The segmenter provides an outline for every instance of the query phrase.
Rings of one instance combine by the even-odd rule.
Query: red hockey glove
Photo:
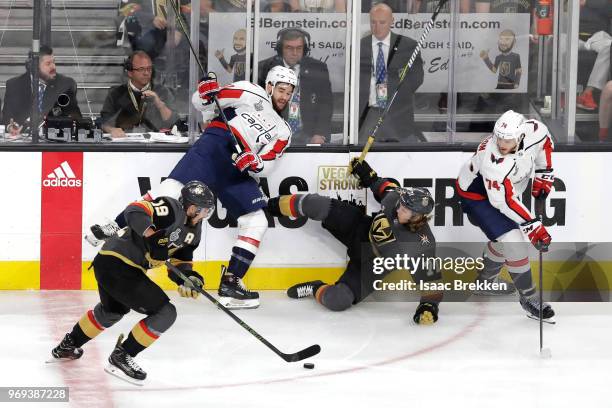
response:
[[[212,101],[214,96],[216,96],[220,89],[219,85],[216,79],[211,77],[205,76],[198,85],[198,90],[200,98],[208,104]]]
[[[520,227],[522,231],[529,239],[536,249],[546,252],[551,242],[551,237],[550,235],[540,221],[534,218],[533,220],[520,224]]]
[[[545,199],[551,191],[553,184],[554,180],[554,176],[551,170],[537,170],[532,184],[532,197],[538,198]]]
[[[257,173],[263,170],[264,164],[260,157],[256,154],[250,151],[246,151],[239,155],[235,154],[233,156],[234,163],[238,170],[242,172],[246,170]]]

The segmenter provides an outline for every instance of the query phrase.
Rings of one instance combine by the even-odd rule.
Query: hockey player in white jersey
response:
[[[222,87],[212,78],[204,78],[192,98],[192,103],[203,115],[205,121],[211,120],[203,134],[181,159],[158,189],[151,190],[145,200],[161,196],[177,197],[184,183],[195,179],[204,183],[212,190],[228,212],[238,223],[238,239],[233,247],[228,267],[223,267],[219,294],[221,303],[228,308],[254,308],[259,306],[259,294],[246,289],[242,281],[257,252],[268,225],[267,219],[263,211],[267,204],[267,199],[261,191],[254,177],[269,174],[290,143],[291,129],[279,114],[288,102],[297,83],[297,78],[292,70],[278,65],[270,70],[266,79],[266,89],[246,81],[241,81]],[[92,238],[103,239],[125,223],[122,213],[115,220],[116,224],[92,226]],[[231,132],[215,109],[214,96],[216,96],[231,128]],[[94,239],[87,240],[95,244]],[[235,146],[237,142],[240,152]]]
[[[456,184],[463,211],[472,223],[479,227],[489,239],[484,251],[485,265],[478,278],[482,281],[492,281],[497,279],[504,263],[520,295],[520,304],[531,317],[539,318],[539,302],[532,280],[528,255],[529,241],[539,250],[546,251],[551,241],[551,236],[543,225],[518,199],[533,176],[532,195],[539,200],[544,200],[551,190],[554,180],[552,162],[553,142],[546,125],[536,120],[528,120],[521,114],[511,110],[504,113],[496,122],[493,134],[483,140],[472,157],[461,168]],[[543,319],[551,319],[555,314],[550,305],[543,304]]]

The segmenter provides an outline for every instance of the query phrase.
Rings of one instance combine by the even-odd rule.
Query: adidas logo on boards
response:
[[[76,176],[67,161],[63,161],[52,173],[48,174],[47,178],[43,182],[43,186],[48,187],[81,187],[82,181],[76,178]]]

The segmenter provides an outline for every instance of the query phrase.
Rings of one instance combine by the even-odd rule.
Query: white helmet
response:
[[[500,139],[509,140],[513,139],[519,142],[524,134],[524,124],[526,119],[523,115],[512,110],[508,110],[496,121],[493,132],[496,137]]]
[[[266,84],[271,83],[274,88],[278,82],[291,84],[295,88],[297,85],[297,77],[294,71],[290,69],[283,66],[274,66],[267,74],[265,82]]]

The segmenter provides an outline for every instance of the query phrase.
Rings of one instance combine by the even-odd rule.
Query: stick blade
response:
[[[321,351],[321,347],[317,344],[316,344],[300,351],[292,354],[283,354],[283,358],[288,362],[297,362],[311,357],[317,354]]]

